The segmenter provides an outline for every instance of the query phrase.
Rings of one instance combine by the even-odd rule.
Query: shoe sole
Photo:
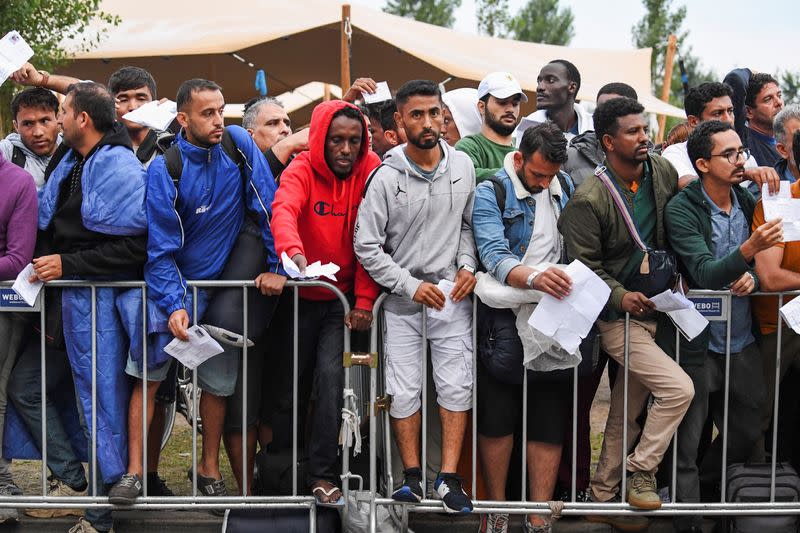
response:
[[[638,509],[649,510],[658,510],[662,507],[662,503],[660,499],[654,501],[650,500],[641,500],[635,497],[633,498],[628,497],[628,502],[631,506]]]
[[[422,498],[414,493],[410,488],[406,487],[401,487],[392,494],[392,499],[399,502],[406,503],[420,503],[422,500]]]
[[[443,501],[443,507],[446,513],[451,514],[467,514],[472,513],[473,509],[468,507],[464,507],[459,510],[460,509],[455,509],[448,507]]]
[[[123,496],[109,496],[109,503],[116,505],[124,505],[126,506],[133,505],[138,497],[138,496],[131,498]]]
[[[646,530],[649,526],[649,521],[644,522],[640,525],[628,523],[622,523],[615,520],[613,516],[609,515],[586,515],[585,520],[592,523],[599,523],[606,524],[620,531],[627,533],[634,533]]]

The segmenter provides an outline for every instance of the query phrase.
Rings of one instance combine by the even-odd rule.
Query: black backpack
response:
[[[14,146],[13,149],[11,162],[17,166],[24,169],[26,162],[27,158],[23,150],[18,146]]]
[[[163,147],[168,145],[168,148],[163,149],[163,153],[167,170],[177,190],[182,174],[183,166],[181,154],[179,146],[172,142],[175,136],[164,136],[158,139],[158,144]],[[245,182],[245,165],[249,166],[245,155],[236,144],[231,135],[229,130],[226,128],[223,133],[221,141],[222,148],[231,160],[235,162],[240,171],[243,183]]]

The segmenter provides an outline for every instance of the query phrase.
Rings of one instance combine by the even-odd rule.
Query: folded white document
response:
[[[783,319],[796,333],[800,334],[800,297],[796,297],[781,307],[779,311]]]
[[[762,199],[765,221],[771,221],[777,218],[781,218],[783,227],[783,242],[800,241],[800,200],[792,197],[790,188],[791,184],[786,181],[781,181],[779,191],[774,194],[770,194],[766,183],[762,188]]]
[[[689,307],[665,312],[667,315],[685,338],[690,341],[697,337],[708,325],[709,321],[699,312],[691,301],[685,298],[682,280],[677,283],[677,290],[674,294],[681,296],[689,302]]]
[[[194,325],[187,329],[189,340],[185,342],[175,337],[164,349],[165,352],[179,360],[184,366],[192,370],[208,359],[223,352],[224,351],[220,344],[204,329],[198,325]]]
[[[131,121],[159,131],[166,131],[169,126],[177,115],[177,111],[176,102],[169,100],[162,103],[155,101],[149,102],[134,110],[124,115],[123,119]]]
[[[6,81],[14,72],[22,67],[35,53],[16,30],[12,30],[5,35],[0,41],[0,85]]]
[[[362,93],[365,104],[371,104],[393,99],[387,82],[383,81],[376,84],[377,85],[375,93]]]
[[[663,292],[656,295],[650,298],[651,302],[656,305],[656,310],[662,312],[678,311],[684,309],[690,309],[694,308],[694,304],[679,291],[674,291],[668,289]]]
[[[439,281],[437,287],[445,296],[445,304],[442,310],[438,310],[434,308],[428,308],[427,313],[428,317],[438,320],[448,321],[451,319],[456,307],[458,304],[452,300],[450,295],[456,283],[448,280],[444,279]]]
[[[340,270],[339,266],[333,263],[321,264],[321,262],[317,261],[307,266],[304,275],[286,252],[282,252],[281,258],[284,269],[290,278],[303,280],[316,278],[325,277],[333,281],[337,281],[335,274]]]
[[[32,282],[28,281],[31,276],[35,275],[35,271],[33,265],[29,263],[18,275],[12,287],[12,288],[29,306],[33,306],[40,291],[44,283],[38,280]]]

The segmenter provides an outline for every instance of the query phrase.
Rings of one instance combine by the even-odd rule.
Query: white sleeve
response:
[[[697,173],[692,164],[689,158],[685,143],[679,143],[669,146],[662,152],[662,156],[670,162],[675,168],[679,178],[688,175],[697,176]]]

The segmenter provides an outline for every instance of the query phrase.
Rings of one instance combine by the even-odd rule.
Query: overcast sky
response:
[[[763,0],[759,2],[739,0],[699,0],[687,1],[675,0],[675,5],[689,5],[683,28],[689,30],[688,44],[706,67],[714,71],[721,77],[732,68],[746,66],[754,70],[775,73],[778,69],[800,71],[800,55],[797,44],[800,33],[800,2],[796,0]],[[604,2],[593,0],[560,0],[561,5],[571,7],[575,17],[574,26],[575,34],[570,47],[627,49],[632,48],[631,27],[645,14],[641,0],[613,0]],[[475,0],[462,0],[462,6],[458,9],[455,30],[476,33]],[[385,0],[350,0],[354,3],[379,8],[385,4]],[[515,14],[526,0],[509,0],[510,11]]]

